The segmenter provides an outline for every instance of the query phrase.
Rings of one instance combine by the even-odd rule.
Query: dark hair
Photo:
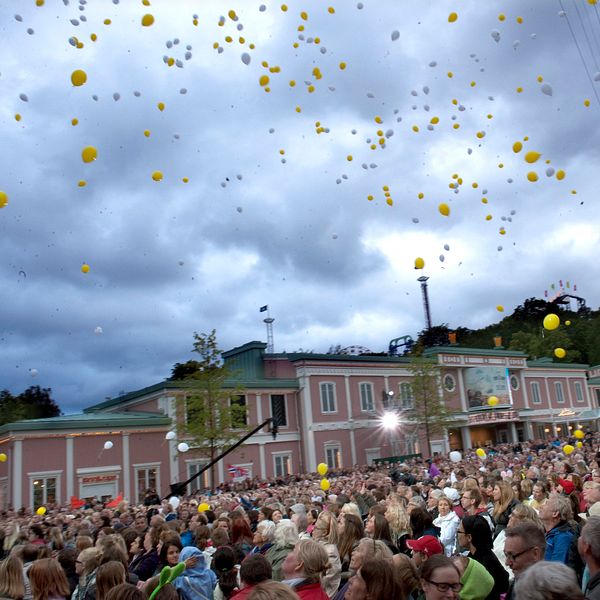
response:
[[[167,583],[160,588],[153,600],[179,600],[179,595],[177,589],[171,584]],[[160,577],[156,576],[148,580],[145,585],[144,590],[148,598],[157,587],[159,583]]]
[[[165,567],[163,566],[168,566],[167,558],[167,554],[170,547],[173,546],[177,547],[180,553],[183,547],[180,541],[174,540],[170,540],[164,542],[161,547],[159,555],[159,562],[160,568]]]
[[[99,600],[104,600],[111,589],[120,584],[126,582],[126,576],[127,570],[120,561],[109,561],[99,566],[96,572],[96,598]]]
[[[478,552],[492,550],[493,548],[493,541],[491,529],[486,519],[478,514],[466,516],[462,519],[462,523],[465,533],[470,535],[472,544]]]
[[[231,526],[231,541],[233,544],[247,542],[251,543],[253,535],[250,527],[243,517],[233,519]]]
[[[412,510],[409,517],[412,536],[415,539],[422,536],[425,529],[430,528],[433,524],[433,517],[426,509],[419,507]]]
[[[132,543],[138,538],[143,537],[137,531],[132,528],[128,528],[124,530],[120,533],[125,542],[126,550],[129,555],[129,551],[130,553]]]
[[[39,550],[38,546],[31,544],[25,544],[21,551],[21,556],[24,563],[31,562],[38,558]]]
[[[338,548],[340,557],[343,561],[349,559],[355,546],[364,536],[364,527],[361,519],[357,516],[347,512],[343,517],[344,521],[344,529],[338,542]]]
[[[30,529],[30,532],[35,534],[37,538],[44,538],[44,533],[43,528],[39,525],[35,524],[30,526],[29,531]]]
[[[213,555],[212,560],[211,567],[217,576],[219,586],[225,598],[229,598],[237,586],[237,570],[235,569],[236,559],[234,551],[230,546],[222,546],[217,549]]]
[[[463,493],[468,491],[471,495],[471,499],[475,501],[475,507],[477,508],[481,503],[483,498],[479,488],[472,488],[470,489],[464,490],[464,492]]]
[[[376,513],[373,515],[374,523],[373,540],[383,540],[391,542],[391,533],[388,521],[387,520],[384,515]]]
[[[267,520],[271,520],[272,515],[274,510],[267,506],[262,506],[259,510],[260,514],[261,512]]]
[[[63,548],[58,554],[56,558],[59,563],[67,576],[75,573],[75,566],[77,557],[77,553],[75,549],[71,548]]]
[[[241,581],[248,585],[254,585],[270,579],[272,578],[272,567],[269,561],[262,554],[251,554],[241,563],[240,572],[240,577]]]
[[[105,600],[147,600],[147,597],[145,593],[134,585],[127,583],[123,583],[112,588],[105,597]]]
[[[420,576],[422,581],[427,581],[431,580],[434,570],[440,568],[451,568],[455,570],[460,578],[460,573],[458,569],[451,558],[448,557],[443,554],[438,554],[430,557],[422,564]]]
[[[372,558],[364,561],[360,569],[360,577],[364,580],[369,600],[387,600],[390,598],[402,598],[403,596],[399,583],[394,573],[394,568],[392,562],[388,560]]]

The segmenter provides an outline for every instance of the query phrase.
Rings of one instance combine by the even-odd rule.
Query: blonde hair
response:
[[[504,481],[499,481],[493,486],[499,488],[501,494],[499,502],[494,502],[494,508],[492,514],[493,517],[496,518],[506,511],[508,507],[514,498],[514,491],[510,482]]]
[[[409,531],[410,525],[409,516],[404,504],[398,495],[395,494],[391,496],[391,500],[386,510],[385,517],[389,524],[392,534],[397,537],[400,536]]]
[[[320,513],[313,530],[313,537],[316,541],[321,540],[327,543],[333,544],[337,546],[338,542],[338,533],[337,524],[334,515],[327,510]],[[319,532],[317,536],[315,536],[315,532]]]
[[[543,524],[536,510],[529,506],[524,504],[517,504],[511,513],[511,517],[517,518],[519,522],[532,522],[541,529],[545,534],[545,529]]]
[[[15,554],[11,553],[7,558],[0,562],[0,596],[16,599],[21,599],[25,593],[23,574],[23,564],[20,558]]]
[[[303,571],[306,578],[312,578],[317,579],[326,573],[330,566],[327,553],[324,547],[316,541],[307,539],[302,539],[296,545],[294,551],[297,555],[298,559],[303,565]]]
[[[359,518],[362,519],[361,515],[360,510],[357,504],[352,502],[348,502],[342,506],[340,511],[340,515],[353,514]]]
[[[101,552],[98,548],[94,547],[90,547],[81,551],[78,558],[83,565],[82,574],[80,575],[84,576],[87,575],[93,571],[99,566],[101,558]]]

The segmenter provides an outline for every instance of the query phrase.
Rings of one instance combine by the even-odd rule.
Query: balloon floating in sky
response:
[[[398,30],[394,30],[391,35],[391,39],[392,41],[396,41],[398,40],[400,36],[400,32]]]
[[[543,320],[543,325],[545,329],[550,331],[554,330],[558,328],[560,324],[560,318],[555,314],[552,313],[545,316]]]
[[[504,307],[501,305],[497,305],[496,308],[497,311],[500,312],[504,312]]]
[[[81,272],[85,274],[86,274],[90,271],[90,267],[88,264],[84,263],[81,267]]]
[[[6,192],[0,190],[0,208],[4,208],[8,203],[8,196],[6,193]]]
[[[32,377],[36,377],[39,373],[39,371],[37,369],[33,368],[29,370],[30,374]]]
[[[167,440],[174,440],[176,437],[176,432],[172,431],[170,431],[166,433],[165,438]]]
[[[71,81],[73,86],[77,87],[81,86],[85,84],[87,80],[87,73],[83,70],[79,69],[72,72],[71,77]]]
[[[423,269],[425,265],[425,262],[423,258],[419,257],[417,257],[414,262],[414,268],[418,270]]]
[[[566,355],[566,351],[562,348],[559,347],[554,350],[554,354],[557,358],[561,359],[565,357]]]
[[[537,152],[533,151],[530,151],[525,154],[524,158],[527,163],[532,164],[536,162],[541,156],[541,154]]]
[[[553,89],[551,85],[547,83],[543,83],[540,89],[542,93],[548,96],[552,96],[553,94]]]
[[[94,332],[96,335],[100,335],[104,332],[103,331],[102,327],[98,326],[96,328],[95,326]]]
[[[97,158],[98,153],[96,148],[92,146],[86,146],[82,151],[81,155],[83,162],[88,163],[95,161]]]
[[[141,22],[142,26],[147,27],[148,27],[154,24],[155,19],[153,15],[151,14],[145,14],[142,18]]]
[[[210,510],[210,506],[206,503],[202,503],[198,505],[198,512],[205,512],[209,510]]]
[[[457,21],[458,17],[458,16],[456,12],[451,12],[448,16],[448,21],[449,23],[453,23]]]
[[[160,171],[154,171],[151,176],[154,181],[158,182],[162,180],[163,178],[163,173]]]
[[[441,215],[445,216],[449,216],[450,214],[450,208],[447,203],[443,203],[439,204],[438,209]]]

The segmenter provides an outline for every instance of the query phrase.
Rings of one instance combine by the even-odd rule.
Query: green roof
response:
[[[267,354],[265,358],[285,358],[291,362],[296,362],[306,360],[314,360],[332,362],[366,362],[399,363],[403,364],[410,363],[410,358],[402,356],[372,355],[358,355],[336,354],[299,353],[277,353],[275,354]]]
[[[527,354],[521,351],[515,350],[509,350],[501,348],[483,349],[462,347],[458,345],[454,345],[450,346],[439,346],[426,348],[423,353],[426,356],[441,354],[451,354],[474,355],[493,356],[526,358]]]
[[[74,429],[108,429],[116,427],[142,426],[167,427],[171,426],[171,419],[162,413],[144,412],[96,412],[88,414],[84,413],[48,418],[25,420],[5,424],[0,427],[0,434],[18,431],[40,431]]]
[[[588,381],[588,385],[600,385],[600,376],[592,378],[591,377]]]
[[[551,358],[547,357],[543,357],[535,360],[527,360],[527,367],[540,368],[565,369],[583,369],[587,370],[590,366],[586,364],[572,363],[553,362]]]

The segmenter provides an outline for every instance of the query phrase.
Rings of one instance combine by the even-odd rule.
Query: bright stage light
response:
[[[394,413],[389,412],[384,414],[381,418],[381,424],[384,429],[392,429],[396,427],[399,423],[398,415]]]

